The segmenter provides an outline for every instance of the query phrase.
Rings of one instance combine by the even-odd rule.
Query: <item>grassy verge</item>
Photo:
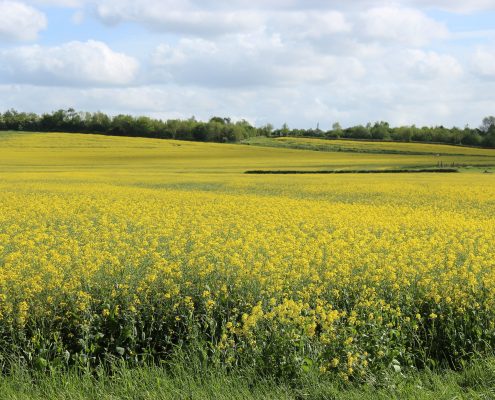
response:
[[[251,170],[244,172],[247,174],[357,174],[380,173],[455,173],[459,172],[458,169],[452,168],[433,168],[429,169],[400,169],[378,170]]]
[[[195,368],[185,368],[179,365],[172,368],[145,367],[130,369],[123,366],[117,367],[110,373],[98,370],[91,374],[78,372],[42,374],[19,369],[7,377],[0,377],[0,391],[2,400],[36,400],[49,399],[53,400],[78,399],[99,400],[114,399],[152,400],[185,399],[237,399],[241,400],[258,399],[340,399],[344,400],[357,399],[486,399],[495,398],[495,359],[487,359],[472,364],[462,372],[444,371],[426,371],[404,374],[393,371],[377,376],[370,376],[365,383],[353,383],[343,384],[329,378],[322,379],[315,375],[310,375],[296,382],[277,382],[269,380],[246,371],[242,373],[227,373],[215,369]]]

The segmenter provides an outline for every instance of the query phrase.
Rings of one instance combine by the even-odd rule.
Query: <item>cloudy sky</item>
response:
[[[286,121],[291,127],[314,127],[318,123],[327,130],[336,120],[345,126],[385,119],[393,124],[478,126],[483,116],[495,114],[495,0],[133,0],[0,0],[0,111],[14,107],[19,110],[41,112],[73,107],[79,110],[137,114],[163,118],[187,118],[193,115],[202,120],[214,115],[244,118],[258,125],[271,122],[278,126]]]

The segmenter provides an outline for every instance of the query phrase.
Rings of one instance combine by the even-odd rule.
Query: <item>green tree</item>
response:
[[[488,133],[491,127],[495,126],[495,117],[493,116],[487,116],[482,120],[482,124],[480,128],[481,131],[485,133]]]
[[[375,122],[375,124],[370,128],[372,138],[374,139],[378,139],[382,140],[391,138],[390,137],[390,127],[388,122],[380,121],[382,122]]]
[[[290,131],[289,127],[287,123],[284,123],[281,128],[280,131],[280,136],[288,136]]]
[[[484,137],[482,142],[483,146],[493,148],[495,148],[495,123],[489,126]]]
[[[343,130],[339,122],[336,122],[332,124],[331,137],[339,138],[342,137],[343,133]]]
[[[274,128],[272,124],[268,123],[258,129],[259,135],[259,136],[263,136],[270,137],[272,134]]]

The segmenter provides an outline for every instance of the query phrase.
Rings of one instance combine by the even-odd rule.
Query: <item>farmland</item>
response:
[[[487,173],[495,168],[495,150],[424,144],[279,139],[248,145],[223,144],[56,133],[0,133],[0,363],[9,372],[13,358],[29,370],[96,369],[122,359],[130,367],[173,360],[177,357],[198,357],[203,365],[228,371],[245,371],[289,385],[310,375],[336,382],[364,382],[387,371],[396,374],[436,368],[463,369],[475,358],[490,356],[495,340],[495,174]],[[439,162],[463,166],[458,174],[246,175],[244,171],[256,169],[297,170],[435,168]]]
[[[486,156],[488,159],[493,158],[493,150],[474,147],[420,143],[381,141],[374,141],[339,139],[324,139],[288,137],[269,138],[265,137],[256,137],[242,141],[245,144],[268,147],[285,148],[319,151],[334,152],[349,152],[382,154],[423,155],[432,155],[437,157],[444,156],[457,156],[461,158],[472,156],[477,156],[482,159]]]

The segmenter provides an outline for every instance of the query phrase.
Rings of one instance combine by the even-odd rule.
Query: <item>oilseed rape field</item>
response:
[[[298,169],[307,170],[415,167],[435,167],[440,153],[443,161],[489,168],[495,164],[495,151],[457,148],[455,154],[438,145],[421,155],[416,149],[394,154],[319,151],[72,134],[0,133],[0,364],[5,372],[13,358],[36,370],[69,367],[91,368],[119,358],[134,366],[144,362],[165,362],[178,353],[194,353],[206,363],[229,369],[248,368],[287,380],[310,372],[347,381],[359,380],[382,370],[402,371],[440,366],[460,368],[474,356],[489,355],[495,342],[495,175],[470,168],[455,174],[244,175],[250,169]]]

